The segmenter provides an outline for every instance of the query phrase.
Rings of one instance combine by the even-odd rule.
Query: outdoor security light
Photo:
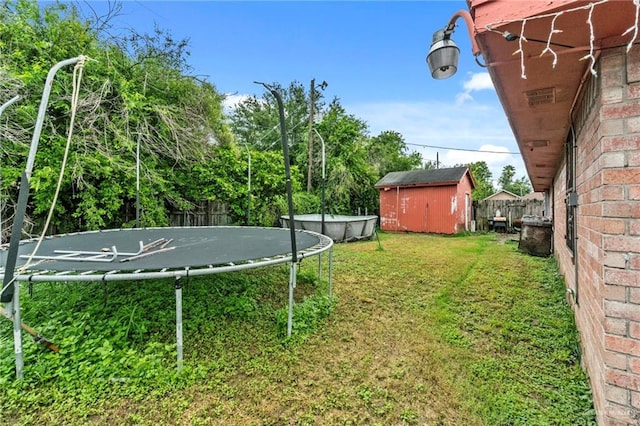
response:
[[[450,77],[456,73],[459,56],[459,49],[455,43],[450,37],[451,33],[446,34],[445,30],[439,30],[434,33],[431,47],[426,60],[429,66],[431,74],[434,79],[445,79]]]
[[[455,22],[460,16],[465,20],[471,41],[472,47],[472,52],[478,64],[484,66],[477,60],[480,50],[476,42],[474,35],[474,24],[469,12],[462,10],[455,13],[445,28],[434,33],[431,47],[427,56],[426,60],[429,66],[431,74],[434,79],[445,79],[450,77],[456,73],[459,55],[459,49],[451,37],[455,29]]]

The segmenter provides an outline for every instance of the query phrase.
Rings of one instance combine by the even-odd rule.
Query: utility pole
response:
[[[313,138],[314,114],[315,92],[315,79],[312,79],[310,86],[309,127],[308,158],[307,188],[307,193],[311,192],[312,176],[313,154]]]

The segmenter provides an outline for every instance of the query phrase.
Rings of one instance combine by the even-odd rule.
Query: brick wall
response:
[[[575,255],[568,250],[564,239],[566,210],[564,205],[566,165],[561,168],[556,176],[554,191],[554,242],[555,252],[569,288],[577,287],[578,303],[574,308],[583,348],[583,364],[590,377],[599,423],[609,425],[640,425],[640,47],[636,46],[627,54],[622,50],[603,53],[599,61],[600,77],[589,84],[597,84],[595,105],[576,126],[578,141],[576,179],[578,196],[577,247]],[[578,265],[576,282],[574,272],[576,258]]]

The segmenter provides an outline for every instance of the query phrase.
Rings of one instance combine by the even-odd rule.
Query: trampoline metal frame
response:
[[[183,363],[182,278],[252,269],[286,263],[290,263],[289,280],[287,335],[290,336],[292,332],[293,291],[296,286],[297,270],[297,263],[308,257],[318,255],[318,278],[321,279],[322,265],[322,254],[327,250],[329,255],[328,274],[328,295],[332,296],[333,252],[333,240],[326,236],[310,231],[299,230],[295,232],[311,234],[319,237],[319,243],[306,249],[300,250],[294,258],[292,253],[284,255],[278,255],[245,261],[241,263],[230,263],[222,265],[210,265],[199,267],[174,268],[170,270],[166,268],[155,271],[141,270],[136,270],[129,272],[122,272],[117,269],[106,271],[40,270],[33,270],[26,272],[17,272],[13,277],[15,281],[13,300],[6,304],[7,315],[14,320],[14,349],[17,379],[23,377],[24,362],[22,352],[22,339],[20,305],[20,282],[99,282],[175,278],[176,316],[177,368],[181,372]],[[0,280],[4,279],[6,272],[4,268],[0,268]],[[96,233],[105,231],[92,231],[80,233],[85,234]],[[35,240],[23,240],[21,244],[33,242]],[[218,228],[236,228],[234,227],[214,227]]]

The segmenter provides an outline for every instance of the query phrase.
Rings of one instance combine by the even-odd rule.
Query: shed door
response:
[[[436,233],[449,234],[454,233],[455,225],[455,216],[457,209],[455,187],[447,186],[429,188],[427,199],[426,232],[431,233]]]
[[[425,208],[426,212],[426,221],[425,232],[430,233],[437,232],[438,226],[440,208],[438,204],[438,199],[435,197],[430,197],[426,204]]]
[[[399,230],[413,232],[427,232],[426,225],[426,208],[427,200],[425,196],[425,191],[418,188],[412,188],[408,189],[404,189],[399,192],[398,203],[398,216]]]

